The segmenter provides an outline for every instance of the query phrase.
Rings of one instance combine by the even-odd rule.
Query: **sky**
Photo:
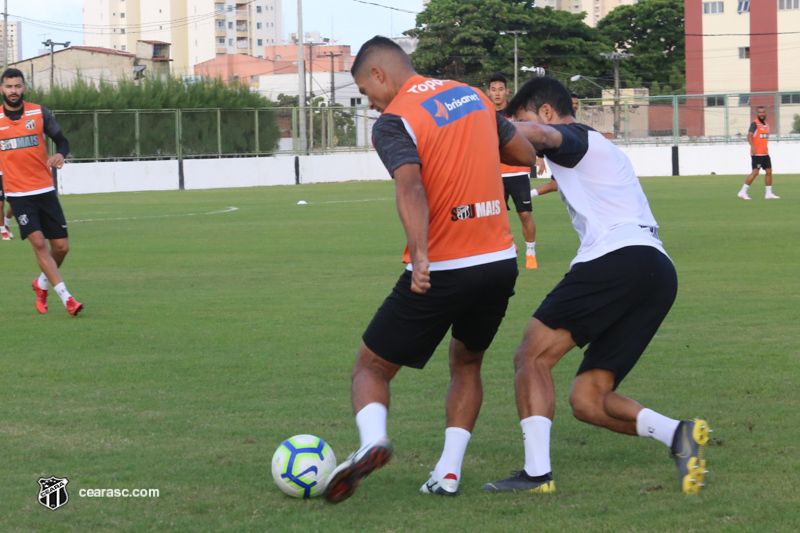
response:
[[[339,45],[350,45],[354,55],[363,43],[375,35],[394,37],[415,26],[415,14],[423,9],[423,0],[363,0],[370,3],[362,3],[355,0],[302,0],[304,32],[320,31],[321,36],[335,39]],[[83,0],[8,0],[9,21],[18,21],[22,23],[23,59],[30,58],[44,51],[43,41],[50,39],[56,42],[70,41],[73,45],[83,45]],[[283,0],[284,37],[297,31],[298,0]],[[397,8],[394,10],[371,4],[380,4]]]

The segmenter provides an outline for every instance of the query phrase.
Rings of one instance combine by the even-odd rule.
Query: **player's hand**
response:
[[[425,294],[431,287],[430,278],[429,263],[427,259],[423,259],[413,262],[412,278],[411,285],[411,290],[416,293],[421,294]]]
[[[538,158],[536,162],[537,168],[537,175],[541,176],[542,175],[544,174],[546,168],[545,165],[544,159],[540,157],[541,158]]]
[[[46,165],[49,167],[60,169],[63,167],[64,161],[64,156],[58,152],[47,160]]]

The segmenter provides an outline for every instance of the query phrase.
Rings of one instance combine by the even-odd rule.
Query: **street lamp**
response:
[[[608,91],[608,89],[606,89],[601,86],[597,83],[593,81],[589,78],[583,76],[579,74],[572,76],[570,79],[571,82],[575,82],[581,79],[587,81],[601,89],[601,94],[602,96],[602,91]]]
[[[51,69],[50,70],[50,90],[52,91],[54,84],[54,46],[59,45],[69,49],[70,44],[70,40],[64,43],[55,42],[51,39],[47,39],[49,40],[42,42],[45,46],[50,48]]]
[[[508,30],[504,31],[500,31],[499,35],[514,34],[514,85],[515,93],[517,92],[518,86],[518,34],[527,35],[527,31],[523,30]]]

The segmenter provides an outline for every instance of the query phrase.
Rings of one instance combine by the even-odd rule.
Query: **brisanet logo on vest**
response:
[[[481,98],[472,88],[459,86],[440,93],[422,102],[422,106],[434,119],[438,127],[441,127],[456,121],[474,111],[485,110],[486,108]]]

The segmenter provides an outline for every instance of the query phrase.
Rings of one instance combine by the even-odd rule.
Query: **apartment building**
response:
[[[7,32],[7,43],[2,43],[2,38],[0,38],[0,55],[5,51],[8,63],[22,60],[21,22],[9,22]],[[0,21],[0,36],[3,36],[4,26],[4,22]]]

